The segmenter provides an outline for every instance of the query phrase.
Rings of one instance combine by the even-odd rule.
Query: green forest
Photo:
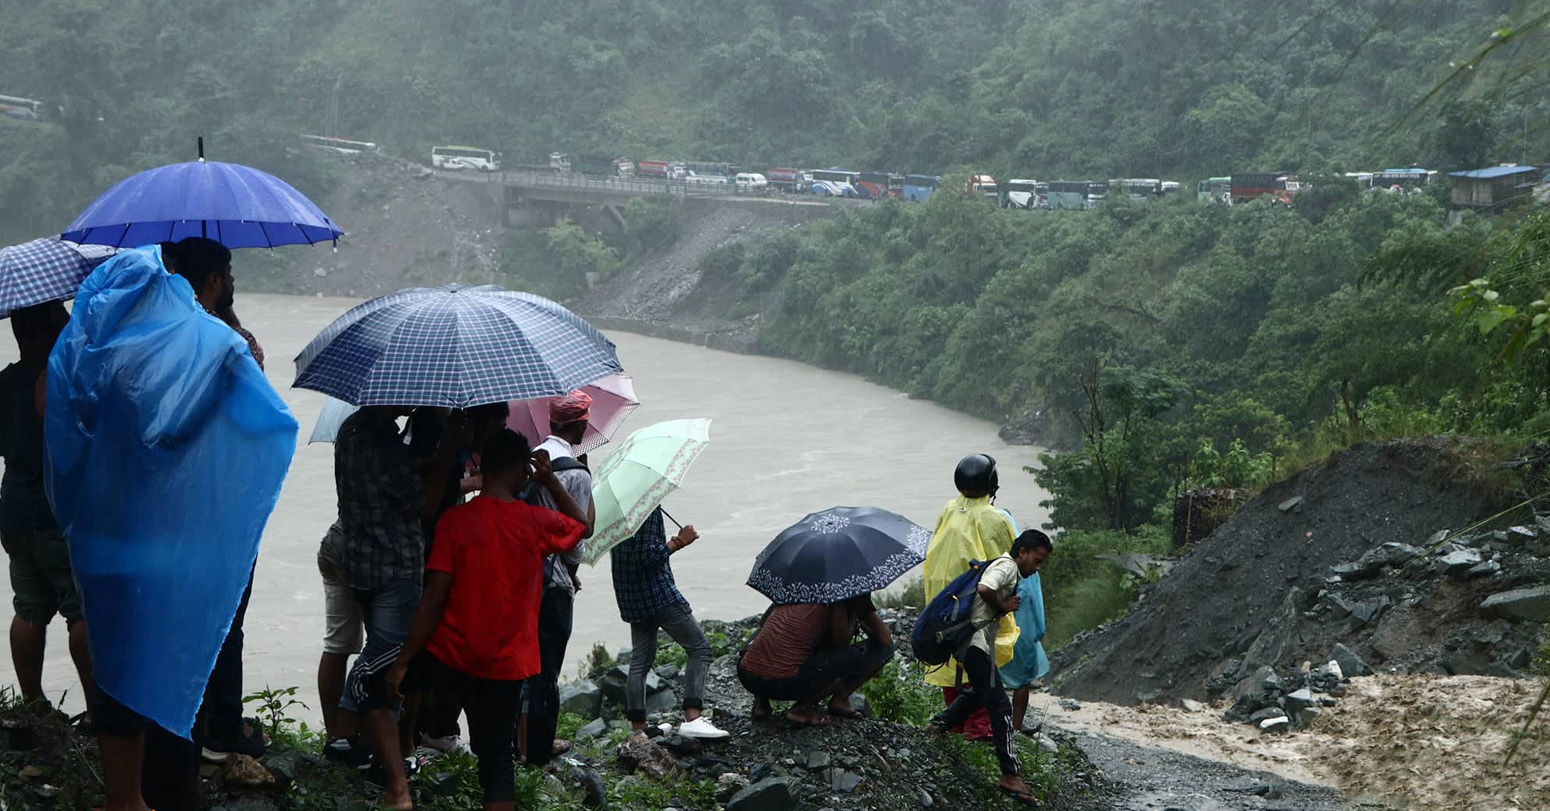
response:
[[[628,156],[940,173],[976,169],[1003,177],[1167,177],[1185,181],[1237,171],[1345,171],[1417,164],[1447,170],[1545,152],[1547,104],[1542,93],[1487,98],[1466,89],[1413,116],[1416,105],[1459,58],[1525,12],[1521,0],[1385,0],[1289,5],[1262,0],[988,0],[973,3],[913,0],[281,0],[268,2],[137,0],[11,0],[0,33],[0,94],[40,99],[57,113],[51,126],[0,120],[0,238],[23,239],[59,229],[102,188],[137,169],[193,157],[195,136],[205,135],[212,156],[278,171],[310,195],[330,184],[326,163],[296,150],[300,132],[374,141],[391,154],[424,161],[432,144],[466,143],[501,150],[511,164],[543,162],[550,151],[608,150]]]
[[[194,137],[204,135],[211,157],[266,167],[314,196],[330,189],[338,165],[298,148],[300,132],[374,141],[390,154],[424,162],[433,144],[466,143],[504,151],[508,164],[540,162],[552,151],[606,150],[628,156],[945,173],[949,190],[969,171],[1038,178],[1152,176],[1185,181],[1242,171],[1291,170],[1314,188],[1289,207],[1200,205],[1188,194],[1142,207],[1114,195],[1096,212],[1005,212],[980,199],[940,192],[925,204],[886,203],[719,251],[705,263],[705,283],[722,293],[732,316],[760,313],[764,351],[859,374],[979,416],[1025,422],[1055,451],[1034,476],[1051,494],[1064,549],[1165,550],[1173,494],[1186,487],[1254,487],[1334,448],[1367,438],[1454,433],[1529,441],[1549,430],[1550,214],[1522,209],[1448,225],[1445,182],[1413,195],[1364,194],[1338,173],[1415,165],[1444,171],[1550,157],[1550,107],[1543,92],[1543,3],[1370,0],[1297,6],[1258,0],[988,0],[974,3],[915,0],[440,0],[288,0],[178,4],[163,0],[11,0],[1,30],[0,93],[45,100],[57,112],[48,123],[0,120],[0,239],[11,242],[60,230],[93,195],[135,170],[193,157]],[[608,243],[572,223],[507,236],[512,284],[552,296],[578,293],[586,270],[608,274],[672,238],[679,214],[637,201]],[[1074,553],[1051,563],[1053,642],[1124,609],[1134,584]],[[1535,18],[1541,24],[1526,36],[1511,26]]]

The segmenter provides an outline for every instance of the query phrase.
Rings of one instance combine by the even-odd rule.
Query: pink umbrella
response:
[[[609,442],[624,421],[639,404],[634,391],[632,378],[625,374],[614,374],[581,388],[592,400],[589,423],[581,442],[575,449],[578,455],[589,452]],[[556,398],[539,398],[529,400],[511,401],[507,427],[525,434],[535,446],[549,435],[549,406]]]

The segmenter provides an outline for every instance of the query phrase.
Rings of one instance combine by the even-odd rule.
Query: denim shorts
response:
[[[341,709],[357,713],[373,707],[361,707],[358,696],[382,694],[374,685],[363,684],[363,680],[380,680],[391,667],[407,635],[412,618],[420,599],[422,586],[418,580],[393,580],[376,589],[351,590],[364,622],[366,637],[364,648],[351,669],[340,705]],[[397,711],[399,702],[394,702],[392,708]]]
[[[69,624],[82,618],[82,606],[73,577],[67,538],[58,528],[38,531],[13,531],[0,534],[0,540],[10,559],[9,571],[15,615],[32,625],[46,626],[56,614],[63,616]]]
[[[320,555],[317,560],[323,583],[325,628],[323,644],[324,653],[348,656],[360,653],[363,649],[364,629],[360,606],[353,592],[338,575],[335,564]]]

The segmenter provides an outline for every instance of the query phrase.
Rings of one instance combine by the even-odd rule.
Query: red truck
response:
[[[795,194],[804,193],[811,180],[805,172],[800,169],[794,168],[772,167],[765,171],[769,186],[781,192]]]
[[[683,180],[686,174],[684,161],[677,161],[641,160],[636,166],[636,176],[639,177],[671,180]]]

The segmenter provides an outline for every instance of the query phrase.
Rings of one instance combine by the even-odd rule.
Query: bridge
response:
[[[602,206],[622,224],[621,207],[633,198],[675,200],[705,205],[780,208],[802,220],[825,216],[831,205],[868,206],[873,201],[778,193],[755,195],[744,193],[732,184],[705,184],[663,179],[639,178],[616,178],[557,172],[535,167],[518,169],[498,172],[432,170],[436,176],[454,182],[485,184],[500,188],[508,225],[533,224],[555,218],[555,209],[573,205]]]

